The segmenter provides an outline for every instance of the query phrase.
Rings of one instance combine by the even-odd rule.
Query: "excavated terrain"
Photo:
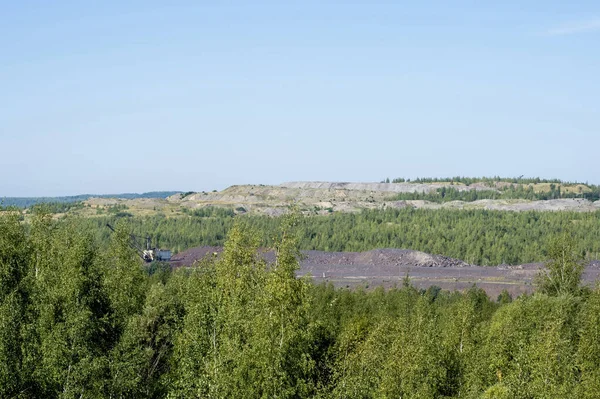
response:
[[[580,198],[531,201],[521,199],[509,200],[480,200],[471,202],[455,201],[440,204],[421,200],[396,201],[390,198],[399,193],[431,193],[440,188],[451,188],[459,191],[478,190],[500,190],[512,184],[505,182],[464,184],[458,183],[350,183],[328,182],[290,182],[277,185],[245,185],[233,186],[221,191],[177,194],[165,199],[91,199],[86,202],[88,206],[79,211],[89,216],[105,213],[107,207],[121,206],[124,210],[135,215],[149,215],[159,212],[166,215],[175,216],[191,210],[212,206],[232,208],[237,213],[246,213],[278,216],[288,212],[290,205],[294,205],[307,215],[321,214],[325,215],[335,212],[358,212],[364,209],[404,208],[408,207],[430,209],[479,209],[505,211],[569,211],[590,212],[600,210],[600,201],[593,202]],[[360,253],[331,253],[316,251],[305,251],[298,275],[310,274],[315,282],[328,281],[339,287],[372,286],[390,287],[399,284],[408,273],[413,284],[420,289],[434,285],[451,290],[461,290],[476,284],[486,290],[492,298],[506,288],[513,296],[532,291],[532,282],[542,264],[532,264],[513,266],[482,267],[468,264],[460,260],[408,250],[390,249],[381,249]],[[199,259],[218,256],[221,251],[219,247],[197,247],[173,256],[173,267],[190,266]],[[599,262],[593,262],[585,269],[584,280],[591,285],[600,273]],[[561,186],[562,192],[582,193],[590,188],[580,184]],[[546,182],[528,186],[536,192],[548,191],[551,185]],[[273,260],[273,252],[263,251],[263,256],[268,260]]]
[[[449,290],[465,290],[474,284],[484,289],[491,298],[495,298],[505,289],[515,297],[523,293],[533,292],[533,279],[543,265],[539,263],[514,266],[502,265],[494,267],[471,265],[463,261],[439,255],[432,255],[418,251],[397,249],[378,249],[365,252],[342,252],[302,251],[303,256],[298,276],[310,275],[315,283],[330,282],[338,287],[361,287],[370,288],[381,286],[388,288],[401,285],[404,278],[408,275],[413,285],[421,290],[434,285]],[[175,255],[172,260],[173,267],[193,266],[194,262],[207,257],[218,257],[223,248],[218,247],[196,247]],[[600,262],[594,261],[587,266],[583,276],[586,284],[593,285],[600,274]],[[267,262],[273,262],[274,253],[263,249],[260,252]]]
[[[338,211],[343,212],[357,212],[363,209],[403,208],[407,207],[433,209],[478,209],[508,211],[562,211],[566,210],[587,212],[600,210],[600,201],[592,202],[586,199],[576,198],[532,201],[520,199],[509,200],[487,199],[470,202],[458,201],[437,203],[421,200],[410,200],[396,201],[392,199],[397,193],[431,193],[440,188],[450,188],[460,191],[477,191],[498,189],[510,183],[497,182],[493,187],[480,183],[467,185],[456,183],[346,183],[324,182],[291,182],[274,186],[260,185],[246,185],[232,186],[220,192],[204,192],[185,195],[177,194],[166,199],[171,204],[193,209],[208,206],[225,206],[244,212],[277,216],[286,212],[290,205],[297,205],[305,214],[325,214]],[[572,186],[571,190],[575,190],[577,186]],[[570,190],[566,187],[565,192]]]
[[[143,199],[91,198],[83,202],[88,206],[72,212],[88,217],[103,214],[112,207],[118,206],[135,216],[148,216],[159,213],[171,216],[177,216],[191,210],[212,206],[233,209],[237,213],[246,213],[276,216],[286,213],[291,205],[297,206],[305,215],[324,215],[334,212],[359,212],[364,209],[412,208],[419,209],[459,209],[471,210],[476,209],[506,211],[567,211],[589,212],[600,210],[600,201],[592,202],[582,198],[576,198],[535,201],[520,199],[486,199],[469,202],[457,201],[438,203],[421,200],[394,200],[398,193],[432,193],[441,188],[451,189],[463,192],[468,191],[497,190],[499,196],[504,188],[515,185],[506,182],[484,183],[474,183],[468,186],[461,183],[355,183],[333,182],[291,182],[278,185],[235,185],[221,191],[174,194],[166,199],[159,198]],[[586,185],[561,185],[562,193],[583,193],[591,190]],[[526,186],[537,192],[548,192],[550,185],[545,182]]]

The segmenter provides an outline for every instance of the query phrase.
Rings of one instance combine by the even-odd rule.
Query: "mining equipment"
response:
[[[168,249],[162,249],[152,246],[152,241],[150,236],[146,236],[145,238],[137,236],[133,234],[129,234],[130,238],[130,247],[135,250],[142,259],[147,263],[155,261],[170,261],[171,257],[171,251]],[[115,229],[111,225],[107,223],[106,225],[111,231],[115,232]],[[142,245],[140,245],[140,240],[144,240],[146,249],[143,249]]]

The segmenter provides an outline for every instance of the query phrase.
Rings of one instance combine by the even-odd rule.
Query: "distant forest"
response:
[[[428,177],[422,178],[418,177],[412,180],[409,178],[398,177],[391,180],[388,178],[381,182],[394,183],[402,183],[406,182],[421,183],[435,183],[444,182],[448,183],[452,182],[465,184],[466,186],[476,183],[486,183],[491,185],[496,182],[502,182],[516,184],[532,184],[549,183],[569,185],[582,184],[588,185],[588,183],[569,182],[558,179],[545,179],[537,177],[533,178],[521,177],[502,177],[498,176],[490,177],[470,177],[456,176],[454,177],[443,177],[439,178],[435,177]]]
[[[458,258],[473,264],[485,265],[516,264],[544,261],[547,257],[545,247],[550,236],[563,232],[570,232],[576,239],[575,250],[583,257],[590,259],[600,259],[600,212],[513,212],[478,210],[438,210],[405,208],[382,210],[366,210],[357,214],[335,213],[325,216],[305,216],[298,222],[299,248],[305,250],[344,251],[362,251],[380,248],[394,248],[411,249]],[[280,219],[264,216],[240,215],[235,217],[232,211],[215,207],[209,207],[178,217],[167,217],[163,214],[145,217],[138,217],[110,215],[78,220],[76,225],[94,233],[99,243],[108,244],[112,232],[105,227],[107,222],[113,224],[123,219],[132,233],[143,237],[149,234],[162,247],[178,252],[199,245],[223,245],[227,235],[236,220],[260,231],[261,246],[271,246]]]
[[[390,183],[419,183],[423,184],[440,183],[455,183],[469,186],[476,183],[483,183],[488,186],[489,190],[477,190],[461,191],[450,187],[438,188],[434,193],[399,193],[389,198],[391,200],[423,200],[440,203],[458,200],[468,202],[485,199],[515,199],[538,200],[547,200],[565,198],[582,198],[592,201],[600,200],[600,186],[586,183],[570,182],[554,179],[528,178],[518,177],[514,178],[492,177],[462,177],[458,176],[450,178],[417,178],[413,180],[402,178],[386,179],[381,182]],[[587,189],[575,192],[564,190],[563,186],[574,186],[583,184]],[[534,190],[534,184],[549,184],[548,190],[540,191]],[[504,187],[495,187],[496,182],[511,184]]]
[[[59,204],[66,203],[74,203],[84,201],[90,198],[120,198],[125,199],[148,198],[164,198],[181,192],[179,191],[155,191],[157,192],[135,193],[109,194],[84,194],[73,196],[47,197],[4,197],[0,198],[0,206],[7,207],[14,206],[20,208],[26,208],[43,203]]]
[[[548,200],[566,198],[580,198],[592,201],[596,201],[600,199],[600,186],[591,186],[590,191],[572,192],[566,192],[562,191],[560,186],[551,183],[548,191],[535,192],[532,186],[517,185],[516,187],[510,186],[494,190],[476,190],[460,191],[451,187],[442,187],[431,193],[399,193],[389,197],[389,201],[406,200],[424,200],[432,202],[441,203],[452,201],[460,201],[471,202],[486,199],[513,199],[536,200]]]

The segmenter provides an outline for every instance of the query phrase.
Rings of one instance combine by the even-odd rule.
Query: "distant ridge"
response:
[[[127,199],[150,198],[165,198],[182,192],[180,191],[152,191],[154,192],[136,193],[106,194],[83,194],[72,196],[44,197],[4,197],[0,198],[0,206],[15,206],[21,208],[27,208],[37,204],[46,203],[70,203],[84,201],[90,198],[116,198]]]
[[[482,191],[491,189],[483,186],[477,186],[455,185],[448,182],[420,183],[411,183],[413,182],[401,183],[349,182],[332,182],[310,181],[298,181],[294,182],[289,182],[281,183],[278,187],[298,189],[344,190],[373,191],[380,192],[403,193],[427,193],[434,192],[439,188],[445,187],[454,189],[458,191],[469,191],[473,190]]]

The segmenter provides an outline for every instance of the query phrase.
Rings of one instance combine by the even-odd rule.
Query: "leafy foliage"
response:
[[[130,226],[121,221],[106,248],[98,246],[84,220],[55,220],[37,211],[30,225],[22,224],[17,213],[0,214],[0,396],[26,398],[120,398],[228,398],[232,397],[329,398],[370,398],[393,397],[434,398],[594,398],[600,388],[600,288],[590,292],[579,290],[571,279],[542,286],[541,292],[513,300],[505,294],[493,302],[475,285],[464,293],[444,291],[434,287],[418,291],[406,280],[401,288],[365,290],[335,289],[330,283],[316,286],[295,276],[305,220],[296,214],[287,216],[269,238],[277,256],[270,264],[259,250],[264,235],[244,219],[239,219],[231,226],[222,256],[206,259],[193,268],[171,271],[158,264],[148,272],[128,245]],[[549,269],[575,265],[577,257],[576,242],[562,237],[553,242],[548,249]]]
[[[538,276],[537,283],[539,291],[549,295],[576,294],[580,287],[579,286],[584,267],[583,259],[576,251],[575,241],[571,235],[567,233],[553,238],[549,246],[548,255],[550,260],[546,263],[545,267]]]

